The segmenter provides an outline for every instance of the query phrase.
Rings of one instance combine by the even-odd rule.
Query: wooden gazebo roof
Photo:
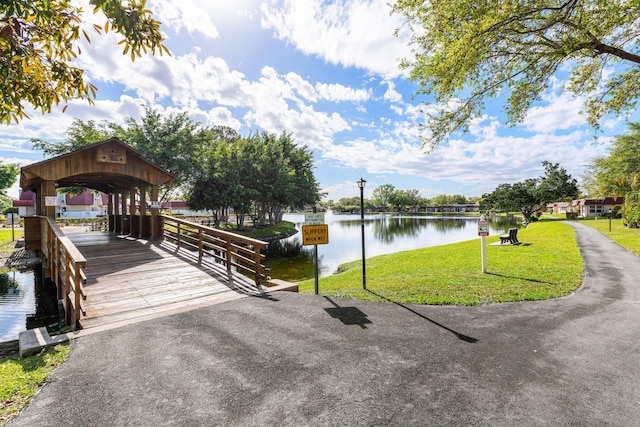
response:
[[[144,158],[141,153],[117,138],[113,138],[89,145],[77,151],[62,155],[23,167],[21,171],[20,187],[24,190],[36,190],[43,181],[54,181],[58,187],[67,187],[71,186],[84,187],[106,193],[113,193],[119,190],[137,187],[162,185],[171,183],[175,177],[168,172]]]

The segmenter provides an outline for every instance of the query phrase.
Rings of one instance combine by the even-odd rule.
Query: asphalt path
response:
[[[489,425],[494,426],[585,425],[640,426],[640,258],[622,248],[601,233],[578,223],[572,223],[586,264],[583,284],[573,295],[549,301],[484,305],[473,307],[429,306],[366,302],[279,292],[263,298],[245,298],[76,339],[69,360],[57,369],[35,399],[10,426],[207,426],[211,425],[238,426],[328,426]]]

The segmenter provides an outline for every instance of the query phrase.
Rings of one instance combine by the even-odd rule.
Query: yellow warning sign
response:
[[[317,224],[313,225],[302,226],[302,235],[303,245],[309,245],[328,244],[328,224]]]

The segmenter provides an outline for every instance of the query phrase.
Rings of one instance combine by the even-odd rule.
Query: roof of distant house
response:
[[[574,200],[572,203],[572,206],[599,205],[620,205],[624,204],[624,197],[605,197],[603,198],[594,198]]]

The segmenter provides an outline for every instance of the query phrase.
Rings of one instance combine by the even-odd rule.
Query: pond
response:
[[[49,325],[59,321],[59,313],[55,290],[55,285],[48,281],[43,284],[41,269],[37,267],[33,269],[0,273],[0,342],[17,340],[20,332],[25,330]]]
[[[367,258],[385,254],[453,243],[479,238],[477,231],[478,217],[463,216],[453,217],[379,215],[378,215],[365,215],[365,254]],[[353,215],[345,214],[334,215],[329,212],[324,217],[329,229],[329,243],[325,245],[318,245],[319,275],[324,276],[334,274],[340,264],[361,259],[362,255],[361,226],[360,214]],[[313,263],[314,246],[302,246],[301,233],[299,232],[290,238],[271,244],[265,264],[270,270],[267,274],[275,278],[292,281],[298,281],[313,278],[314,274]],[[514,220],[502,216],[489,219],[490,235],[506,234],[509,228],[517,226]],[[304,221],[304,214],[286,214],[284,220],[296,223],[296,229],[300,231]]]

